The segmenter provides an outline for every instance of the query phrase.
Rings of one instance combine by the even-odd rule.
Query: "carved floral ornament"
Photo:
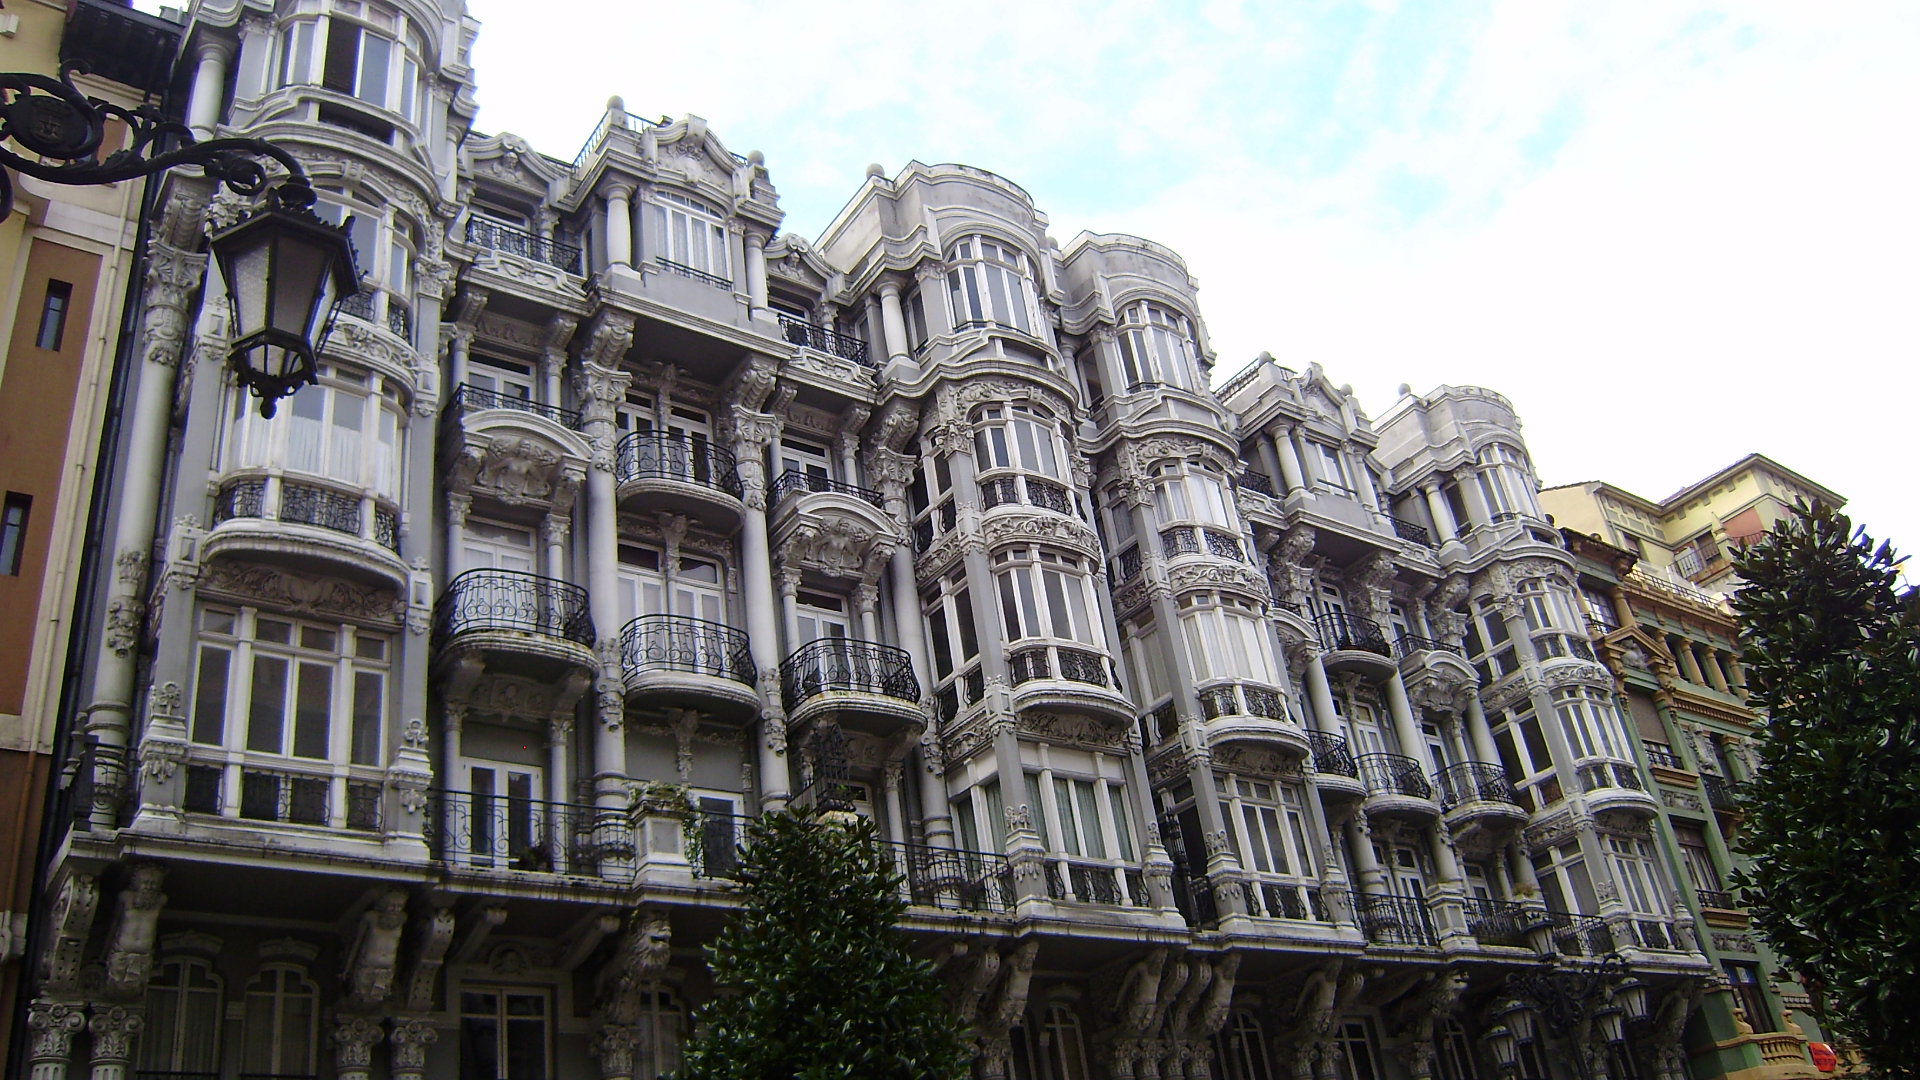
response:
[[[388,629],[398,628],[407,610],[403,594],[389,587],[361,585],[335,578],[314,576],[243,561],[220,559],[207,564],[200,580],[201,594],[268,606],[311,617],[369,623]]]

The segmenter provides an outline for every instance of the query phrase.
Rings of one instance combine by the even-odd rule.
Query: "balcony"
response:
[[[831,493],[862,501],[877,509],[883,508],[883,497],[880,491],[796,470],[789,470],[779,475],[774,481],[770,489],[770,503],[777,506],[789,497],[809,493]]]
[[[1267,474],[1250,471],[1240,476],[1238,485],[1240,489],[1271,498],[1276,497],[1273,481]]]
[[[630,698],[643,697],[650,703],[696,707],[718,718],[744,719],[758,712],[760,704],[756,686],[757,674],[745,633],[726,625],[689,617],[645,614],[629,622],[620,634],[620,652],[626,693]]]
[[[434,608],[434,640],[435,653],[443,659],[474,652],[486,654],[489,668],[536,678],[556,678],[569,669],[593,669],[595,635],[586,590],[570,583],[519,571],[482,569],[466,571],[453,579]]]
[[[1529,814],[1520,804],[1504,768],[1499,764],[1480,762],[1466,762],[1447,767],[1435,775],[1434,780],[1448,825],[1458,830],[1477,829],[1499,830],[1524,824]]]
[[[1460,646],[1420,635],[1409,633],[1402,633],[1394,640],[1394,654],[1402,660],[1410,659],[1420,653],[1430,652],[1446,654],[1464,659],[1464,652]]]
[[[981,478],[978,482],[982,510],[987,511],[1003,505],[1026,505],[1068,516],[1078,516],[1071,493],[1066,487],[1053,481],[1021,474]]]
[[[1648,792],[1635,764],[1620,759],[1582,759],[1576,762],[1575,768],[1581,790],[1585,793],[1589,810],[1596,813],[1607,809],[1617,809],[1650,816],[1657,810],[1657,802]]]
[[[411,345],[412,314],[401,297],[383,291],[364,288],[357,293],[342,300],[337,309],[339,313],[380,327]],[[376,298],[384,298],[384,315],[376,315]]]
[[[1331,921],[1320,886],[1301,882],[1258,877],[1241,883],[1245,892],[1248,913],[1257,917],[1326,923]]]
[[[273,560],[325,558],[357,578],[373,577],[398,587],[408,580],[407,570],[398,558],[398,511],[368,495],[274,475],[238,478],[224,482],[217,494],[212,518],[214,526],[203,545],[202,559],[239,551]]]
[[[1356,799],[1365,796],[1366,788],[1360,778],[1359,767],[1346,738],[1340,734],[1309,730],[1304,735],[1311,752],[1318,786],[1323,795]]]
[[[1202,727],[1207,747],[1214,749],[1237,743],[1277,751],[1294,758],[1304,757],[1310,750],[1304,731],[1289,709],[1283,696],[1275,689],[1255,683],[1231,683],[1206,687],[1198,693],[1204,720]]]
[[[1414,522],[1389,515],[1389,521],[1396,537],[1403,540],[1430,548],[1435,546],[1430,533],[1425,527]]]
[[[1739,794],[1737,785],[1721,776],[1702,773],[1701,783],[1709,804],[1715,810],[1724,815],[1744,816],[1745,812],[1742,799]]]
[[[1689,952],[1667,919],[1642,915],[1636,915],[1626,920],[1623,924],[1630,939],[1627,943],[1647,951],[1668,952]]]
[[[583,417],[579,412],[472,385],[468,384],[456,388],[450,404],[452,413],[463,417],[469,414],[489,410],[503,410],[540,417],[570,431],[579,432],[583,430]]]
[[[921,844],[881,840],[901,877],[900,890],[911,907],[987,913],[1010,912],[1015,902],[1012,870],[1005,854],[966,850],[949,850]],[[737,879],[747,827],[753,819],[748,816],[697,812],[684,824],[685,849],[695,877],[718,880]]]
[[[1385,753],[1367,753],[1359,756],[1357,760],[1367,794],[1366,809],[1369,815],[1388,815],[1426,821],[1438,816],[1439,808],[1433,800],[1433,788],[1424,775],[1420,763],[1411,757]]]
[[[1045,879],[1048,897],[1053,900],[1121,907],[1151,907],[1152,903],[1145,888],[1144,875],[1140,868],[1119,863],[1067,858],[1049,858],[1045,865]]]
[[[1650,766],[1658,767],[1680,772],[1688,771],[1682,759],[1668,745],[1642,742],[1643,749]]]
[[[1468,931],[1480,945],[1513,948],[1531,948],[1527,931],[1535,925],[1537,916],[1520,902],[1479,897],[1466,897],[1463,903]]]
[[[580,805],[465,791],[432,792],[423,822],[432,859],[469,870],[498,873],[557,874],[631,880],[631,869],[602,859],[633,854],[632,827],[624,812]]]
[[[1159,533],[1163,552],[1168,559],[1186,555],[1203,555],[1245,563],[1249,562],[1242,536],[1224,528],[1182,525],[1166,529]]]
[[[224,765],[199,763],[187,764],[183,811],[248,821],[328,828],[378,835],[382,827],[383,781],[374,778],[356,779],[334,773],[326,762],[313,762],[309,768],[290,763],[284,767],[254,762]]]
[[[1321,614],[1313,620],[1319,642],[1323,650],[1323,664],[1329,672],[1352,670],[1377,677],[1385,677],[1397,670],[1391,645],[1379,625],[1372,620],[1338,611]]]
[[[1351,894],[1355,915],[1370,945],[1381,945],[1393,947],[1434,948],[1438,947],[1438,938],[1425,902],[1419,898],[1385,894],[1357,892]]]
[[[569,274],[582,274],[581,248],[562,243],[498,222],[473,216],[467,223],[466,240],[488,251],[500,252],[555,268]]]
[[[857,338],[789,316],[781,315],[780,322],[783,337],[790,344],[828,354],[867,367],[874,367],[867,342]]]
[[[1697,889],[1696,894],[1699,904],[1704,908],[1710,908],[1726,911],[1736,911],[1743,910],[1736,900],[1733,893],[1727,890],[1707,889]]]
[[[621,503],[633,502],[645,510],[688,514],[730,529],[738,526],[744,515],[741,486],[733,454],[706,440],[665,432],[632,432],[620,440],[617,447],[615,476]]]
[[[908,653],[893,646],[844,638],[824,638],[803,646],[784,659],[780,668],[782,693],[789,723],[798,725],[825,713],[835,714],[843,727],[875,734],[892,734],[904,725],[920,726],[923,719],[919,708],[920,688]]]
[[[1109,658],[1104,653],[1070,644],[1023,645],[1008,652],[1009,677],[1014,685],[1014,709],[1038,708],[1092,714],[1116,723],[1131,723],[1134,709],[1127,697],[1119,691]]]
[[[1615,941],[1611,930],[1605,921],[1597,917],[1561,911],[1545,910],[1544,915],[1552,947],[1562,957],[1600,959],[1615,951]]]

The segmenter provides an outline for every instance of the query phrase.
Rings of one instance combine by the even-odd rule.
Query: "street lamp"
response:
[[[1590,1080],[1591,1069],[1585,1048],[1575,1041],[1583,1025],[1592,1022],[1609,1045],[1625,1041],[1625,1019],[1644,1017],[1646,986],[1627,975],[1623,959],[1616,953],[1609,953],[1597,963],[1574,964],[1559,968],[1550,963],[1540,968],[1514,973],[1507,978],[1506,987],[1516,1002],[1533,1008],[1506,1012],[1502,1019],[1509,1025],[1524,1012],[1538,1019],[1548,1030],[1568,1040],[1575,1066],[1583,1080]]]
[[[78,66],[69,62],[58,80],[32,73],[0,73],[0,164],[46,182],[68,185],[107,184],[154,174],[179,165],[193,165],[238,195],[253,197],[266,190],[268,177],[261,157],[280,163],[289,175],[267,195],[267,206],[209,239],[225,280],[233,315],[230,360],[238,381],[261,399],[260,414],[272,417],[277,401],[316,379],[315,354],[339,302],[358,292],[353,252],[344,228],[328,224],[312,212],[314,193],[303,167],[289,152],[263,139],[227,138],[196,142],[186,126],[165,119],[152,104],[129,109],[83,95],[70,81]],[[109,118],[124,121],[131,136],[128,148],[98,157]],[[6,169],[0,169],[0,221],[12,212],[13,182]],[[155,152],[166,139],[179,141],[173,150]],[[9,139],[33,156],[23,156],[4,145]]]

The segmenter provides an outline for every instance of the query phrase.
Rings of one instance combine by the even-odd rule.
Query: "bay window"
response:
[[[1079,494],[1057,480],[1065,475],[1066,450],[1058,422],[1043,408],[1025,403],[985,406],[974,414],[976,481],[983,510],[1007,503],[1022,503],[1063,514],[1082,515]]]
[[[1479,673],[1482,687],[1488,687],[1518,671],[1520,667],[1515,648],[1510,638],[1504,614],[1491,598],[1483,597],[1475,604],[1466,621],[1465,648],[1467,656]]]
[[[1608,834],[1604,839],[1608,858],[1615,877],[1620,898],[1629,911],[1635,915],[1662,918],[1668,914],[1666,899],[1667,892],[1656,868],[1650,843],[1643,839]]]
[[[281,28],[279,39],[279,84],[285,86],[316,84],[401,117],[417,127],[423,123],[427,93],[422,81],[423,38],[404,16],[382,4],[348,1],[332,4],[332,15],[318,17],[316,0],[302,0],[300,17]]]
[[[1242,867],[1255,875],[1254,888],[1258,914],[1276,918],[1322,919],[1313,848],[1309,846],[1299,784],[1222,773],[1216,775],[1222,817],[1227,823]]]
[[[1202,683],[1217,679],[1249,680],[1268,685],[1278,685],[1275,665],[1264,618],[1254,603],[1237,597],[1224,594],[1210,597],[1191,595],[1182,598],[1181,625],[1196,679]]]
[[[1025,773],[1026,790],[1034,822],[1052,854],[1048,888],[1052,898],[1118,905],[1145,903],[1143,883],[1135,866],[1136,856],[1130,810],[1123,783],[1110,776],[1072,776],[1045,769]],[[1119,771],[1117,761],[1104,755],[1093,755],[1091,769],[1103,773]]]
[[[226,480],[215,513],[216,522],[230,518],[266,517],[348,533],[397,550],[398,506],[402,493],[404,404],[401,380],[326,363],[319,365],[319,381],[299,388],[274,419],[261,418],[243,388],[231,387],[228,421],[219,456],[221,472],[262,474]]]
[[[1570,748],[1576,759],[1607,758],[1630,763],[1632,758],[1624,729],[1612,700],[1602,692],[1586,687],[1569,686],[1556,689],[1553,693],[1556,714],[1565,733]]]
[[[995,325],[1033,334],[1038,323],[1030,263],[1025,254],[1010,244],[976,235],[959,241],[946,252],[948,292],[954,327],[961,330],[983,325]]]
[[[1506,709],[1492,718],[1492,731],[1497,752],[1521,804],[1531,810],[1538,811],[1563,799],[1564,791],[1537,719],[1530,710]]]
[[[200,612],[199,643],[190,730],[195,762],[189,769],[187,809],[250,819],[358,829],[377,828],[388,703],[391,636],[353,626],[296,619],[247,608],[207,607]]]
[[[980,782],[952,801],[953,815],[964,850],[1004,853],[1007,846],[1007,825],[1000,783],[996,776]]]
[[[1221,478],[1197,466],[1168,463],[1160,466],[1156,489],[1155,511],[1161,528],[1162,551],[1168,557],[1201,553],[1247,562],[1245,541],[1241,535],[1228,490]]]
[[[1094,607],[1088,570],[1080,558],[1046,549],[1034,548],[999,553],[994,557],[996,586],[1001,604],[1006,641],[1037,637],[1068,640],[1103,648],[1105,643],[1093,620]]]
[[[1504,516],[1520,514],[1536,517],[1540,516],[1535,496],[1536,487],[1526,458],[1520,451],[1504,444],[1492,444],[1480,450],[1476,459],[1478,463],[1477,482],[1484,497],[1490,514],[1497,520]]]
[[[1544,901],[1549,910],[1590,915],[1597,914],[1599,910],[1597,896],[1577,841],[1569,841],[1531,856],[1531,860],[1541,887]]]
[[[922,592],[921,600],[936,689],[936,699],[946,719],[957,716],[963,707],[977,703],[984,694],[984,683],[979,664],[979,642],[972,607],[972,600],[963,572],[955,572]]]
[[[380,326],[412,343],[412,270],[421,247],[417,225],[379,197],[357,198],[339,191],[322,189],[312,209],[317,216],[334,225],[346,224],[360,274],[361,292],[343,301],[340,311]]]
[[[1198,350],[1191,322],[1176,311],[1155,302],[1143,300],[1123,308],[1118,340],[1130,390],[1154,384],[1165,384],[1188,390],[1193,389],[1196,377],[1195,359]]]
[[[725,212],[702,200],[670,191],[658,191],[653,194],[656,260],[717,279],[724,283],[731,284],[730,260]]]

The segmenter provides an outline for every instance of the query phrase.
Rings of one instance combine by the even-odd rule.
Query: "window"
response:
[[[1602,590],[1589,586],[1580,588],[1580,597],[1584,613],[1594,626],[1603,634],[1612,632],[1620,627],[1615,607],[1610,596]]]
[[[1210,599],[1184,598],[1190,606],[1180,614],[1180,620],[1196,678],[1204,682],[1211,679],[1244,679],[1271,685],[1277,682],[1267,626],[1256,605],[1236,597],[1221,595]]]
[[[421,83],[421,37],[401,16],[378,5],[366,4],[359,10],[366,23],[341,18],[305,19],[287,25],[281,30],[279,81],[282,86],[313,84],[317,73],[320,86],[401,116],[415,125],[423,123],[426,94]]]
[[[1501,762],[1522,804],[1536,811],[1561,800],[1564,792],[1537,719],[1532,712],[1509,709],[1491,719],[1495,745]]]
[[[1156,508],[1159,521],[1163,526],[1179,522],[1197,522],[1237,529],[1238,525],[1226,487],[1219,478],[1208,471],[1170,464],[1162,466],[1156,489]]]
[[[240,1072],[244,1075],[286,1076],[313,1076],[316,1072],[317,987],[299,967],[282,964],[268,964],[247,984],[244,1005],[244,1051]]]
[[[1040,1037],[1041,1056],[1045,1065],[1044,1080],[1088,1080],[1089,1074],[1080,1024],[1071,1006],[1056,1001],[1047,1007]]]
[[[190,791],[188,809],[257,819],[352,828],[373,827],[381,791],[390,637],[355,627],[293,619],[247,609],[202,609],[190,736],[203,751],[195,755],[217,774],[213,783],[240,793],[239,800],[197,805]],[[263,765],[258,755],[290,759],[284,767]]]
[[[345,301],[340,311],[382,326],[403,339],[412,340],[412,272],[420,246],[416,225],[377,194],[356,198],[338,190],[322,190],[312,209],[317,216],[335,225],[346,224],[360,273],[361,293]]]
[[[954,819],[960,832],[964,849],[975,851],[1005,852],[1007,844],[1005,812],[999,779],[995,777],[982,781],[953,801]]]
[[[727,610],[724,567],[715,560],[684,554],[680,555],[676,566],[666,571],[666,554],[657,548],[624,544],[619,546],[618,601],[622,626],[641,615],[668,615],[701,619],[711,623],[726,623]]]
[[[1770,1032],[1776,1029],[1776,1022],[1761,983],[1760,970],[1757,964],[1735,961],[1724,961],[1723,965],[1734,1002],[1755,1032]]]
[[[1477,474],[1477,481],[1490,513],[1498,517],[1502,515],[1524,514],[1540,517],[1534,494],[1535,487],[1530,468],[1523,454],[1512,447],[1502,444],[1494,444],[1482,448],[1476,458],[1480,466]]]
[[[1214,1036],[1215,1075],[1223,1080],[1273,1080],[1266,1042],[1260,1023],[1250,1009],[1235,1009],[1224,1029]]]
[[[1677,820],[1672,822],[1676,840],[1682,856],[1682,861],[1692,884],[1697,890],[1722,891],[1721,880],[1703,829],[1699,824]]]
[[[244,389],[233,389],[229,425],[222,458],[225,470],[277,468],[319,478],[396,502],[401,494],[401,387],[381,376],[363,374],[329,364],[320,365],[321,382],[304,386],[282,407],[282,415],[271,420],[260,418]]]
[[[71,299],[72,286],[65,281],[48,280],[36,336],[36,346],[41,350],[56,351],[61,350],[66,321]]]
[[[1468,657],[1478,670],[1483,687],[1487,687],[1521,669],[1502,613],[1490,597],[1483,597],[1477,603],[1466,623],[1465,647]]]
[[[922,593],[922,612],[927,627],[936,683],[942,683],[974,665],[979,654],[979,645],[970,595],[963,574],[956,572]],[[975,696],[970,690],[966,704],[973,704]]]
[[[1077,857],[1131,862],[1135,857],[1125,791],[1119,784],[1103,780],[1084,779],[1053,775],[1051,792],[1043,788],[1040,774],[1028,773],[1027,783],[1036,821],[1044,833],[1050,850]]]
[[[921,288],[915,287],[908,292],[903,299],[902,308],[907,331],[909,348],[917,355],[930,336],[930,329],[927,323],[925,298]]]
[[[947,253],[949,301],[955,327],[962,330],[979,325],[998,325],[1031,334],[1037,321],[1031,273],[1026,256],[1014,246],[982,237],[969,237],[954,245]]]
[[[701,200],[669,191],[659,191],[654,194],[657,255],[659,260],[717,278],[731,280],[727,230],[723,211]]]
[[[782,438],[779,447],[779,472],[784,473],[800,473],[814,480],[829,480],[834,478],[834,470],[831,457],[826,446],[800,439]]]
[[[1553,692],[1556,714],[1564,730],[1571,750],[1577,759],[1605,757],[1628,761],[1632,759],[1614,702],[1599,692],[1585,687],[1562,687]]]
[[[529,365],[493,358],[475,357],[469,365],[466,384],[506,399],[530,401],[536,397],[534,376]]]
[[[642,1004],[637,1033],[638,1041],[634,1080],[648,1080],[677,1070],[682,1064],[681,1050],[685,1038],[686,1014],[678,999],[668,991],[656,988],[641,992]]]
[[[1611,835],[1605,837],[1608,857],[1615,875],[1620,898],[1630,911],[1640,915],[1663,916],[1668,913],[1664,890],[1654,864],[1651,846],[1645,840]]]
[[[1532,862],[1540,883],[1546,905],[1550,910],[1594,915],[1598,910],[1597,897],[1577,841],[1571,841],[1532,856]]]
[[[548,1077],[549,1004],[546,992],[535,989],[465,987],[460,994],[460,1080],[544,1080]]]
[[[142,1074],[217,1074],[220,1065],[219,1038],[222,1022],[222,982],[203,959],[181,959],[161,962],[151,977],[146,994],[145,1026],[141,1037],[137,1071]]]
[[[8,491],[0,505],[0,575],[17,576],[21,571],[32,502],[31,495]]]
[[[1186,317],[1160,304],[1145,300],[1126,306],[1118,340],[1129,388],[1160,383],[1192,390],[1195,378],[1195,358],[1198,350],[1192,325]]]
[[[994,572],[1002,608],[1005,635],[1008,642],[1030,637],[1053,637],[1102,647],[1104,642],[1091,620],[1093,608],[1088,571],[1079,558],[1038,548],[997,554],[995,562],[1005,564]]]
[[[1307,462],[1321,488],[1338,492],[1351,496],[1356,493],[1348,477],[1345,461],[1337,446],[1308,438],[1305,442]]]
[[[1310,897],[1301,893],[1299,886],[1316,883],[1318,875],[1313,849],[1308,846],[1299,785],[1258,778],[1216,774],[1216,783],[1222,795],[1220,811],[1236,846],[1241,866],[1257,875],[1255,893],[1265,916],[1281,918],[1314,918],[1318,891]]]
[[[1362,1020],[1348,1020],[1341,1022],[1335,1036],[1334,1068],[1338,1080],[1381,1080],[1381,1072],[1378,1067],[1376,1053],[1367,1024]]]
[[[1012,468],[1057,478],[1062,474],[1059,428],[1051,414],[1038,406],[1016,404],[988,406],[975,413],[974,420],[976,467],[981,473],[993,469]]]

